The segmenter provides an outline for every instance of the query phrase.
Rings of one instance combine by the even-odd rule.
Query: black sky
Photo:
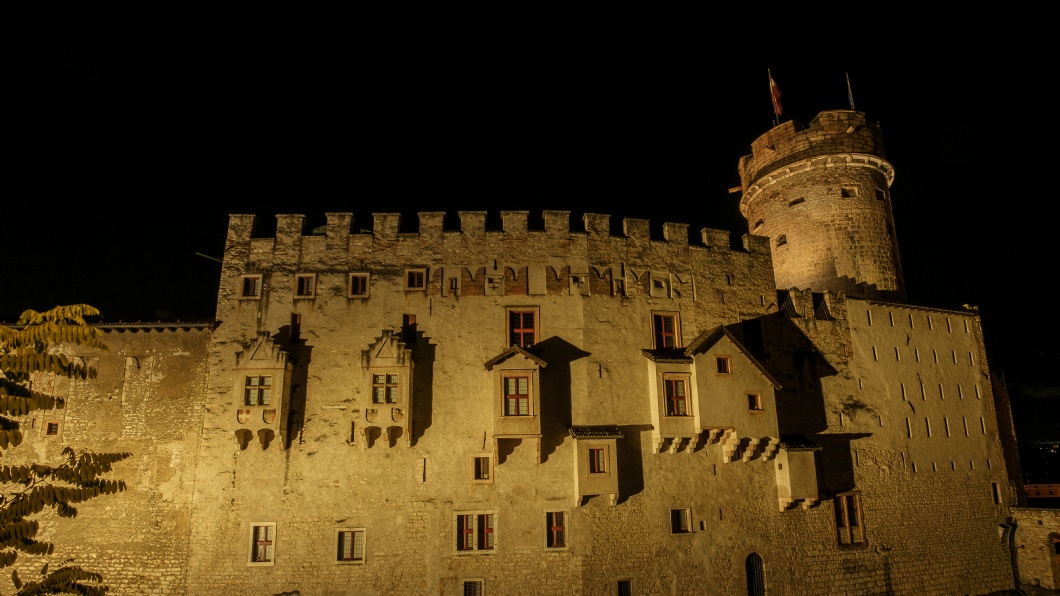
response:
[[[702,226],[746,232],[737,208],[738,160],[772,124],[767,68],[783,92],[783,118],[807,122],[822,110],[849,108],[845,76],[849,74],[856,109],[882,125],[888,160],[894,165],[893,206],[910,303],[945,308],[980,306],[992,366],[1005,371],[1026,404],[1060,403],[1058,384],[1048,375],[1060,362],[1052,340],[1060,329],[1051,303],[1056,251],[1048,232],[1058,213],[1049,188],[1056,131],[1043,83],[1045,55],[1022,39],[1001,45],[972,25],[909,22],[870,33],[860,20],[830,23],[790,16],[780,33],[767,33],[691,12],[668,10],[598,15],[436,15],[368,17],[351,22],[277,16],[265,26],[198,28],[93,30],[92,35],[38,37],[4,54],[0,146],[5,265],[0,271],[0,319],[11,321],[23,310],[73,303],[92,303],[108,321],[151,321],[166,311],[185,320],[212,320],[220,265],[195,253],[221,257],[229,213],[255,213],[266,231],[281,213],[303,213],[317,226],[330,211],[354,212],[358,225],[370,228],[372,212],[398,212],[414,227],[416,211],[477,211],[568,209],[576,226],[584,212],[690,224],[694,235]]]

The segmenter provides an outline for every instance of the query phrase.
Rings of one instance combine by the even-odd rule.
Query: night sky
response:
[[[847,74],[856,109],[880,124],[896,178],[890,192],[910,303],[941,308],[979,305],[991,366],[1006,373],[1021,434],[1060,438],[1060,385],[1048,374],[1060,367],[1060,353],[1052,340],[1060,329],[1051,298],[1057,250],[1050,233],[1058,214],[1051,182],[1057,132],[1042,54],[1023,40],[1000,46],[975,31],[919,22],[873,35],[809,37],[810,23],[796,23],[766,43],[735,22],[670,11],[597,15],[473,15],[491,26],[439,24],[431,14],[415,19],[362,19],[349,25],[277,17],[266,26],[170,31],[93,31],[93,35],[44,37],[4,54],[0,119],[0,181],[5,259],[0,274],[0,321],[12,322],[22,310],[85,302],[101,309],[104,321],[212,320],[221,265],[196,253],[221,257],[229,213],[257,213],[263,234],[275,228],[275,214],[304,213],[312,226],[324,224],[326,212],[354,212],[356,227],[370,228],[373,212],[400,212],[414,230],[417,211],[445,211],[454,225],[457,210],[486,210],[498,223],[500,210],[569,209],[573,226],[588,212],[652,220],[688,223],[695,238],[702,227],[747,232],[738,210],[738,160],[773,123],[767,68],[782,91],[783,119],[808,122],[821,110],[848,109]]]

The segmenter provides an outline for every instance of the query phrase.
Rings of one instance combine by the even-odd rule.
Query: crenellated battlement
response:
[[[869,123],[863,113],[850,110],[823,111],[809,123],[809,127],[795,121],[784,122],[757,138],[752,144],[752,153],[741,158],[739,164],[742,187],[744,191],[764,176],[782,167],[818,156],[844,154],[867,154],[881,158],[885,157],[881,131],[877,123]]]
[[[323,233],[306,233],[306,216],[299,214],[277,214],[276,236],[272,239],[255,237],[258,220],[255,215],[235,214],[230,216],[226,255],[254,243],[256,247],[265,242],[271,242],[273,251],[279,254],[318,246],[329,252],[344,252],[352,248],[397,243],[418,243],[422,248],[453,249],[459,246],[469,250],[484,249],[487,245],[500,246],[506,243],[518,243],[518,253],[555,255],[565,247],[577,245],[597,246],[601,243],[636,246],[661,245],[670,249],[702,248],[710,251],[769,254],[768,239],[745,234],[737,248],[732,247],[731,233],[726,230],[703,228],[691,236],[689,223],[663,222],[661,240],[652,238],[650,220],[629,218],[622,219],[622,236],[611,235],[611,215],[587,213],[582,216],[583,228],[573,228],[569,211],[547,210],[542,212],[544,229],[531,229],[529,211],[504,211],[500,213],[502,230],[488,230],[486,211],[458,211],[458,229],[446,229],[446,212],[421,212],[417,214],[418,231],[403,231],[402,215],[398,213],[373,213],[371,231],[354,231],[355,218],[353,213],[326,213],[327,223]]]

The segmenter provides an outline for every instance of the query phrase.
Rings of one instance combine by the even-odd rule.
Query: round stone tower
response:
[[[752,142],[752,154],[742,157],[739,164],[742,194],[740,208],[752,234],[770,237],[776,284],[780,289],[794,288],[843,292],[849,296],[904,302],[906,297],[895,235],[889,189],[894,177],[892,165],[885,160],[881,133],[877,123],[868,123],[863,113],[850,110],[822,111],[808,126],[792,121],[784,122]]]

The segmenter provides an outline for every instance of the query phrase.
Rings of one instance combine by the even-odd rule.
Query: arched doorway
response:
[[[746,559],[745,563],[747,579],[747,592],[748,596],[765,596],[765,591],[763,561],[762,557],[757,553],[752,552]]]

